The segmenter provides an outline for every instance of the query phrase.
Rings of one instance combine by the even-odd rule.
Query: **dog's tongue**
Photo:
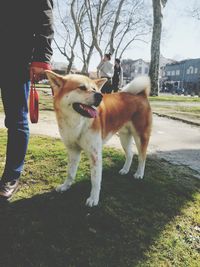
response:
[[[97,115],[97,111],[93,108],[89,106],[82,104],[81,103],[81,108],[88,113],[88,116],[89,114],[91,118],[95,118]]]

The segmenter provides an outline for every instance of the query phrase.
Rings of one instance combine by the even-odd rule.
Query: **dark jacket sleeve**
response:
[[[51,57],[53,53],[51,45],[53,38],[54,33],[53,26],[53,1],[51,0],[34,0],[35,17],[34,22],[34,47],[33,51],[32,62],[44,62],[49,63],[51,59]]]

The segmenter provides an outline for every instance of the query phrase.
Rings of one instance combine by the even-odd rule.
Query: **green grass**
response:
[[[104,149],[103,158],[103,177],[100,203],[98,207],[92,209],[85,207],[85,201],[89,194],[90,188],[89,177],[90,173],[88,161],[84,153],[78,170],[76,181],[70,190],[62,195],[53,191],[54,187],[63,181],[66,175],[67,158],[63,144],[59,140],[43,137],[31,137],[24,173],[21,180],[22,184],[21,188],[9,204],[0,203],[0,232],[1,248],[0,267],[52,267],[105,267],[122,267],[129,266],[133,267],[188,266],[199,266],[200,254],[200,181],[194,178],[195,173],[186,167],[173,165],[150,155],[147,160],[145,179],[141,181],[134,180],[132,175],[136,168],[137,160],[134,156],[133,165],[129,174],[121,177],[118,173],[124,162],[124,156],[120,151],[112,149]],[[5,131],[0,130],[0,162],[3,162],[6,142]],[[0,164],[1,171],[4,164]]]
[[[194,123],[199,124],[200,120],[200,98],[198,97],[192,97],[176,96],[170,95],[172,96],[167,96],[149,97],[152,109],[153,112],[161,115],[165,115],[171,117]]]
[[[181,118],[185,118],[186,120],[193,121],[195,120],[199,121],[200,119],[200,98],[194,97],[183,97],[175,96],[171,95],[173,96],[166,96],[168,97],[163,96],[157,97],[150,97],[151,106],[153,111],[159,113],[169,115],[173,115],[173,117]],[[40,111],[46,110],[51,111],[53,110],[53,103],[52,96],[43,91],[39,91],[39,97],[40,101],[39,105],[40,107]],[[173,105],[168,105],[164,104],[167,102],[172,104]],[[191,106],[187,106],[188,102]],[[199,106],[195,105],[197,103],[199,103]],[[192,106],[192,103],[194,103],[195,106]]]
[[[53,105],[53,97],[51,93],[51,90],[48,91],[48,93],[44,91],[40,91],[42,90],[38,91],[39,93],[39,107],[40,111],[44,111],[42,110],[48,111],[52,111],[54,110]]]
[[[153,112],[154,111],[158,113],[160,112],[167,115],[170,113],[174,116],[180,117],[181,116],[185,116],[186,119],[191,120],[195,119],[199,120],[200,118],[200,105],[198,106],[186,106],[189,104],[196,103],[200,103],[200,98],[198,97],[191,97],[177,96],[172,95],[168,96],[149,97],[151,104]],[[47,90],[46,88],[46,91],[42,90],[38,90],[39,94],[39,107],[40,111],[53,111],[53,101],[51,93],[51,89]],[[0,112],[3,112],[3,108],[0,100]],[[167,102],[173,104],[171,105],[164,104]]]
[[[39,91],[38,89],[39,99],[39,110],[41,111],[45,110],[46,111],[52,111],[54,110],[53,105],[52,93],[50,92],[52,92],[50,88],[48,90],[46,89],[45,91],[40,89]],[[0,112],[3,112],[3,107],[1,99],[0,100]]]
[[[163,105],[155,105],[157,106],[152,105],[153,110],[159,109],[168,111],[173,110],[175,112],[189,113],[196,114],[200,116],[200,106],[177,106],[179,105],[175,106],[170,106],[162,104]]]
[[[155,96],[157,97],[151,96],[149,97],[150,101],[157,101],[161,102],[159,101],[166,102],[200,102],[200,97],[192,97],[184,96],[170,95],[166,96],[162,95],[164,96]]]
[[[197,125],[200,125],[200,106],[194,106],[178,105],[178,102],[177,105],[165,105],[164,102],[160,104],[156,103],[156,102],[151,102],[152,111],[157,114],[166,116],[171,117],[175,119],[178,119],[194,123]],[[154,103],[155,103],[157,104],[155,105]]]
[[[50,90],[50,85],[48,84],[38,84],[40,83],[36,84],[36,88],[49,88]]]

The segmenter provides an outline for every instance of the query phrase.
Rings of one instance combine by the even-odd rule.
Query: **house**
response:
[[[149,71],[149,68],[150,62],[145,61],[142,59],[133,60],[131,59],[126,59],[122,60],[122,65],[125,75],[130,76],[128,77],[134,78],[140,75],[148,75]],[[167,64],[169,64],[175,62],[174,60],[167,58],[165,58],[161,53],[160,58],[160,68],[162,68]]]
[[[149,69],[150,63],[142,59],[133,60],[131,59],[125,59],[123,60],[122,61],[122,65],[124,73],[124,79],[126,79],[128,81],[133,79],[138,76],[143,75],[148,75],[149,73]],[[160,79],[163,75],[163,70],[166,64],[169,64],[175,62],[174,60],[167,58],[165,58],[161,53],[160,58]]]
[[[124,59],[121,64],[123,69],[124,79],[127,83],[128,82],[138,76],[143,75],[148,75],[149,69],[149,62],[147,62],[142,59],[133,60],[131,59]]]
[[[170,91],[174,91],[178,88],[183,88],[185,94],[190,94],[194,95],[195,94],[200,95],[200,58],[196,58],[198,59],[189,59],[176,62],[170,64],[166,64],[166,65],[163,70],[162,77],[162,88],[166,88]]]

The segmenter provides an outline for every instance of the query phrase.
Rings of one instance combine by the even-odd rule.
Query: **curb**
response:
[[[185,123],[196,126],[200,126],[200,123],[191,121],[189,120],[184,119],[168,115],[164,114],[156,113],[158,112],[153,112],[153,114],[157,115],[157,116],[166,118],[175,120],[180,121],[184,123]]]

